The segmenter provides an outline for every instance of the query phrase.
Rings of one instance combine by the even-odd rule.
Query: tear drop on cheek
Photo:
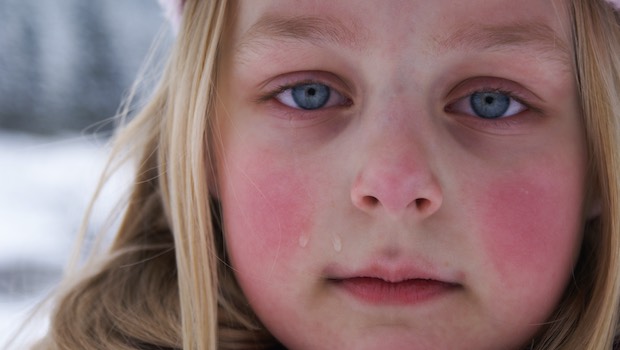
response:
[[[303,235],[301,235],[298,240],[299,246],[303,248],[306,247],[309,241],[309,238],[307,236]]]
[[[340,252],[342,249],[342,242],[340,237],[336,235],[336,236],[333,237],[332,240],[333,247],[336,252]]]

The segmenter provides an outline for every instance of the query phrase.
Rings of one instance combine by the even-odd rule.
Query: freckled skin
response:
[[[239,2],[232,32],[226,34],[218,78],[216,129],[223,142],[217,144],[218,195],[222,205],[227,248],[236,278],[254,311],[271,333],[290,349],[519,349],[530,342],[560,302],[580,249],[587,160],[573,74],[555,60],[544,61],[531,47],[489,52],[437,50],[439,39],[475,23],[501,24],[532,19],[532,12],[568,43],[569,18],[561,0],[386,1]],[[237,50],[245,32],[264,14],[272,15],[334,17],[363,35],[364,49],[344,48],[330,42],[317,44],[279,38],[272,42],[264,38],[248,50]],[[379,279],[435,279],[457,286],[421,303],[385,304],[364,302],[332,281],[372,273]],[[446,106],[470,92],[499,86],[541,97],[530,102],[544,112],[527,111],[495,122],[446,111]],[[259,99],[269,88],[290,84],[296,80],[318,80],[351,99],[352,104],[312,112],[296,110],[272,99]]]

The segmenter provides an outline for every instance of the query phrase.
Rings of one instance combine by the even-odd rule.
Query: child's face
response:
[[[570,25],[565,5],[559,1],[540,0],[298,1],[239,1],[231,18],[233,26],[222,52],[218,86],[217,132],[219,197],[222,202],[227,246],[236,275],[254,310],[270,331],[290,349],[508,349],[526,344],[553,312],[568,282],[581,245],[586,155],[571,62]]]

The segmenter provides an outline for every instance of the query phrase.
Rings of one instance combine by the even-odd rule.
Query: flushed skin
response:
[[[530,6],[526,16],[536,22],[549,20],[547,4],[559,15],[548,26],[527,22],[507,27],[488,26],[481,31],[475,24],[502,22],[506,16],[525,17],[518,1],[493,14],[492,0],[478,6],[482,19],[446,0],[436,4],[455,6],[459,13],[420,10],[436,2],[420,2],[416,29],[433,20],[438,33],[411,29],[403,42],[401,13],[407,19],[411,9],[401,8],[387,27],[394,28],[388,39],[381,28],[372,31],[339,15],[348,3],[331,4],[331,21],[296,17],[294,22],[269,16],[259,32],[235,42],[250,24],[234,28],[253,14],[226,0],[187,0],[172,56],[150,100],[116,137],[111,162],[102,181],[122,163],[136,159],[136,173],[122,220],[109,250],[91,256],[91,263],[64,281],[54,300],[49,332],[36,349],[109,349],[163,348],[192,350],[229,349],[274,349],[280,339],[288,348],[515,348],[538,350],[611,349],[617,330],[620,276],[620,153],[618,132],[620,84],[620,29],[617,15],[605,0],[539,1],[544,5]],[[440,190],[417,197],[415,208],[427,213],[404,221],[386,195],[400,177],[388,161],[403,158],[402,169],[415,170],[412,159],[422,160]],[[571,206],[570,192],[561,204],[552,199],[582,176],[580,136],[556,151],[574,129],[571,89],[579,98],[588,153],[587,198],[580,211]],[[540,231],[524,201],[535,202],[541,210],[534,217],[553,221],[546,228],[561,230],[555,218],[572,228],[573,211],[585,221],[585,230],[566,231],[562,242],[555,241],[560,231]],[[381,167],[393,180],[379,182],[382,195],[353,195],[370,177],[378,154],[389,155]],[[408,109],[406,114],[418,122],[408,130],[416,139],[404,136],[398,113],[380,113],[381,97],[402,103],[391,105],[391,112]],[[354,59],[332,44],[353,47],[380,34],[383,54],[358,48]],[[290,110],[301,93],[315,107],[328,90],[332,92],[322,113]],[[481,120],[471,114],[474,102],[488,114],[509,100],[508,118]],[[393,116],[393,143],[388,142],[382,129],[368,129],[377,114]],[[516,298],[533,289],[548,296],[546,302],[535,295],[530,302],[541,307],[532,315],[529,299],[514,314]],[[391,37],[400,41],[412,68],[386,48]],[[581,251],[570,277],[561,260],[581,244]],[[224,201],[226,216],[227,242],[222,242],[219,207],[212,195]],[[443,29],[456,19],[477,20],[446,35]],[[520,271],[501,280],[499,271],[534,269],[550,280]],[[441,321],[445,303],[459,304],[449,322]],[[286,152],[274,147],[274,143],[297,153],[297,160],[272,158]],[[300,79],[286,74],[299,71],[333,73]],[[551,181],[547,175],[572,164],[574,168]],[[558,289],[568,280],[565,293],[552,315]],[[319,11],[325,3],[298,1],[310,6],[303,11]],[[278,36],[279,45],[255,34],[262,32]],[[481,321],[464,325],[467,309]],[[285,181],[268,180],[260,165]],[[277,64],[287,72],[271,82]],[[383,207],[392,219],[367,210]],[[238,77],[266,75],[260,83]],[[302,219],[288,219],[286,213],[304,212]],[[310,39],[314,50],[303,48],[301,38]],[[358,132],[354,141],[349,134],[362,130],[374,136],[370,139]],[[360,10],[384,13],[359,2]],[[437,46],[423,45],[425,32]],[[510,326],[517,332],[500,339]],[[231,274],[237,275],[249,302]],[[482,214],[493,218],[476,225]],[[253,132],[241,121],[254,121]],[[264,226],[245,230],[253,221]],[[536,184],[546,191],[531,194]],[[31,343],[31,333],[25,330],[22,336]],[[414,321],[421,312],[428,322]],[[518,193],[518,179],[527,181]],[[528,106],[504,96],[509,93]],[[403,82],[394,89],[395,75]],[[255,310],[268,328],[255,319]],[[274,137],[295,134],[296,139]],[[254,6],[274,5],[247,1]],[[437,68],[457,65],[446,72]],[[544,317],[546,324],[531,323]],[[566,4],[571,19],[564,18]],[[284,172],[293,163],[296,171]],[[252,55],[265,59],[257,64]],[[505,80],[496,84],[497,73]],[[560,212],[559,219],[546,215]],[[570,77],[573,68],[577,87]],[[483,73],[488,79],[473,79]]]
[[[559,302],[579,253],[584,217],[594,214],[585,206],[586,150],[571,63],[568,12],[561,1],[441,1],[339,2],[323,1],[295,3],[284,1],[240,2],[223,50],[216,115],[221,141],[217,150],[218,194],[223,210],[225,236],[235,275],[257,315],[283,344],[293,349],[376,348],[409,349],[518,349],[531,341]],[[475,91],[499,91],[512,94],[515,114],[497,119],[485,119],[473,115],[464,102]],[[331,87],[328,105],[318,110],[295,109],[283,88],[314,81]],[[309,30],[299,29],[295,35],[280,35],[268,23],[307,23]],[[500,36],[516,29],[524,34],[513,41],[500,40],[474,44],[490,31]],[[551,29],[551,38],[540,34],[539,28]],[[345,34],[329,36],[330,28]]]

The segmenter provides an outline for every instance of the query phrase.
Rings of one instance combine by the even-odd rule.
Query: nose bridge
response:
[[[381,209],[394,215],[409,211],[427,215],[436,210],[441,203],[441,191],[433,170],[432,157],[432,124],[423,107],[412,100],[402,97],[390,99],[368,116],[366,125],[370,129],[364,152],[363,162],[354,182],[351,193],[354,204],[365,211]]]

